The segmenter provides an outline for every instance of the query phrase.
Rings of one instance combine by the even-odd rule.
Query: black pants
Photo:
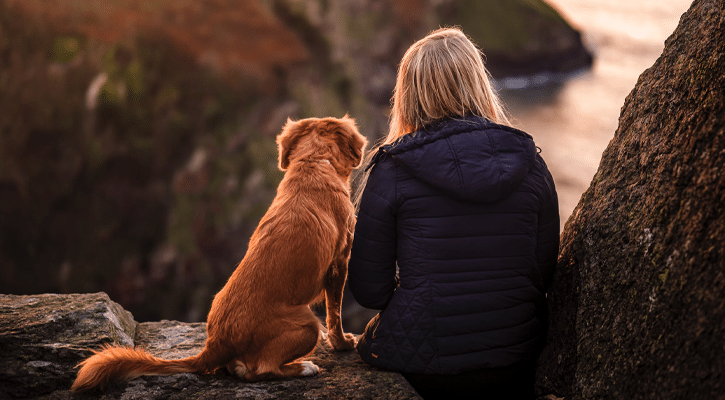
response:
[[[402,374],[425,400],[436,399],[483,399],[531,400],[535,398],[534,386],[535,362],[531,360],[505,367],[485,369],[454,375]]]

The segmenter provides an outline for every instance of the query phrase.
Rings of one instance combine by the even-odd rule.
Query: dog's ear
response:
[[[341,151],[349,155],[351,162],[351,167],[356,168],[361,164],[365,147],[367,142],[366,138],[360,134],[354,119],[350,118],[347,113],[341,120],[341,126],[343,143],[337,143]]]
[[[303,133],[305,128],[303,121],[293,121],[288,118],[286,123],[283,128],[281,133],[277,137],[276,141],[278,146],[279,160],[279,166],[280,170],[285,171],[289,166],[290,161],[289,158],[300,137]]]

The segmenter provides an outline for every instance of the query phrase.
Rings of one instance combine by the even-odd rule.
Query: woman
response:
[[[401,372],[424,398],[534,398],[534,362],[541,348],[548,323],[545,294],[555,268],[559,241],[558,202],[553,180],[530,135],[511,127],[491,86],[479,49],[458,29],[440,29],[412,45],[401,61],[395,89],[389,133],[368,164],[358,202],[359,211],[349,268],[349,286],[355,299],[364,307],[382,310],[366,327],[357,348],[364,361],[376,367]]]

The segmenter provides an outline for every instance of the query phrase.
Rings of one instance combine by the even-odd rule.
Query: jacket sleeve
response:
[[[544,193],[541,207],[538,218],[537,245],[536,252],[537,264],[543,280],[545,290],[547,291],[551,283],[557,262],[559,248],[560,232],[560,223],[558,198],[552,176],[544,164],[542,159],[544,178]]]
[[[380,162],[375,165],[370,174],[362,196],[354,236],[348,271],[348,284],[354,298],[363,307],[380,310],[384,309],[391,299],[397,285],[396,274],[396,207],[396,189],[395,162],[388,158],[387,162]]]

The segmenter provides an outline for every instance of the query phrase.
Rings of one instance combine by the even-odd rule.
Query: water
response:
[[[539,146],[556,182],[559,196],[562,227],[577,204],[581,195],[588,187],[599,165],[602,153],[615,133],[621,108],[627,95],[634,87],[640,74],[654,63],[664,49],[664,42],[676,28],[681,16],[692,3],[688,0],[549,0],[562,14],[582,32],[589,47],[595,53],[595,61],[592,69],[574,76],[560,83],[536,88],[501,92],[502,97],[513,117],[515,125],[531,134]]]

